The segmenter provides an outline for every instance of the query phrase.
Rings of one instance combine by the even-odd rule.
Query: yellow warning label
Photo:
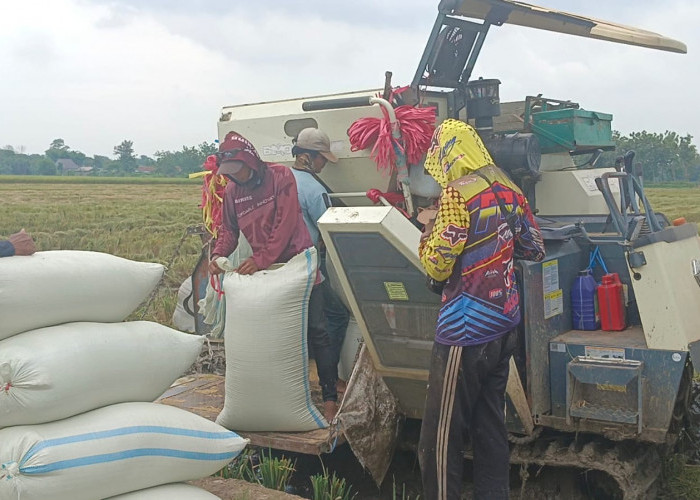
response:
[[[384,285],[390,300],[395,300],[408,301],[409,299],[405,286],[402,282],[384,282]]]
[[[563,314],[563,291],[559,289],[555,291],[544,295],[544,318],[548,319],[560,314]]]
[[[627,392],[627,387],[623,385],[605,384],[596,384],[596,388],[599,390],[604,391],[609,391],[625,393]]]

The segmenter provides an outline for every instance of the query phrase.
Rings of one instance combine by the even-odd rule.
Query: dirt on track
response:
[[[209,477],[200,480],[192,481],[189,483],[206,490],[224,500],[303,500],[301,497],[265,488],[257,484],[250,483],[239,479],[225,479],[218,477]]]

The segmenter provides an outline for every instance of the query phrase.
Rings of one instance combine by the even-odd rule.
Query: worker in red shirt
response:
[[[24,256],[31,255],[36,252],[35,244],[31,236],[22,229],[22,230],[9,236],[8,240],[0,240],[0,257],[15,256],[13,255]]]
[[[254,147],[247,139],[234,132],[229,132],[220,146],[218,173],[227,177],[230,181],[226,188],[223,203],[223,219],[209,265],[210,274],[218,274],[224,272],[215,262],[219,256],[227,257],[237,248],[239,231],[243,233],[252,248],[252,256],[242,262],[235,271],[246,276],[265,269],[276,263],[283,263],[314,245],[303,218],[294,177],[290,169],[280,164],[268,164],[262,161]],[[337,411],[337,366],[334,367],[331,342],[326,330],[321,287],[314,285],[309,302],[308,343],[314,354],[324,402],[324,417],[330,422]]]

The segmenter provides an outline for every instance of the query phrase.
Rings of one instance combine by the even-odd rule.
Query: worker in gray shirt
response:
[[[295,176],[299,200],[303,213],[303,217],[314,244],[319,251],[320,259],[320,267],[325,279],[322,284],[324,291],[324,310],[326,317],[326,327],[333,346],[334,361],[337,367],[343,342],[349,321],[349,312],[340,299],[330,286],[326,269],[326,256],[325,247],[321,238],[317,222],[327,209],[323,195],[329,192],[318,176],[328,162],[335,163],[339,160],[330,150],[330,139],[326,133],[316,128],[306,128],[300,132],[294,142],[292,153],[295,159],[292,171]],[[345,381],[339,380],[338,385],[339,392],[344,392],[345,386]]]

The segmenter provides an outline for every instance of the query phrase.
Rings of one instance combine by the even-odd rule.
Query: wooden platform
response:
[[[173,406],[192,412],[210,420],[214,422],[224,405],[224,377],[210,374],[198,374],[179,378],[156,402]],[[306,432],[236,432],[243,437],[249,439],[251,445],[261,447],[300,453],[318,455],[331,452],[338,445],[345,441],[343,435],[332,427]],[[312,377],[311,383],[315,382]]]
[[[596,330],[589,331],[575,330],[567,331],[552,339],[551,342],[598,346],[622,347],[633,348],[646,349],[647,347],[644,331],[640,325],[628,326],[624,331],[615,332]]]

